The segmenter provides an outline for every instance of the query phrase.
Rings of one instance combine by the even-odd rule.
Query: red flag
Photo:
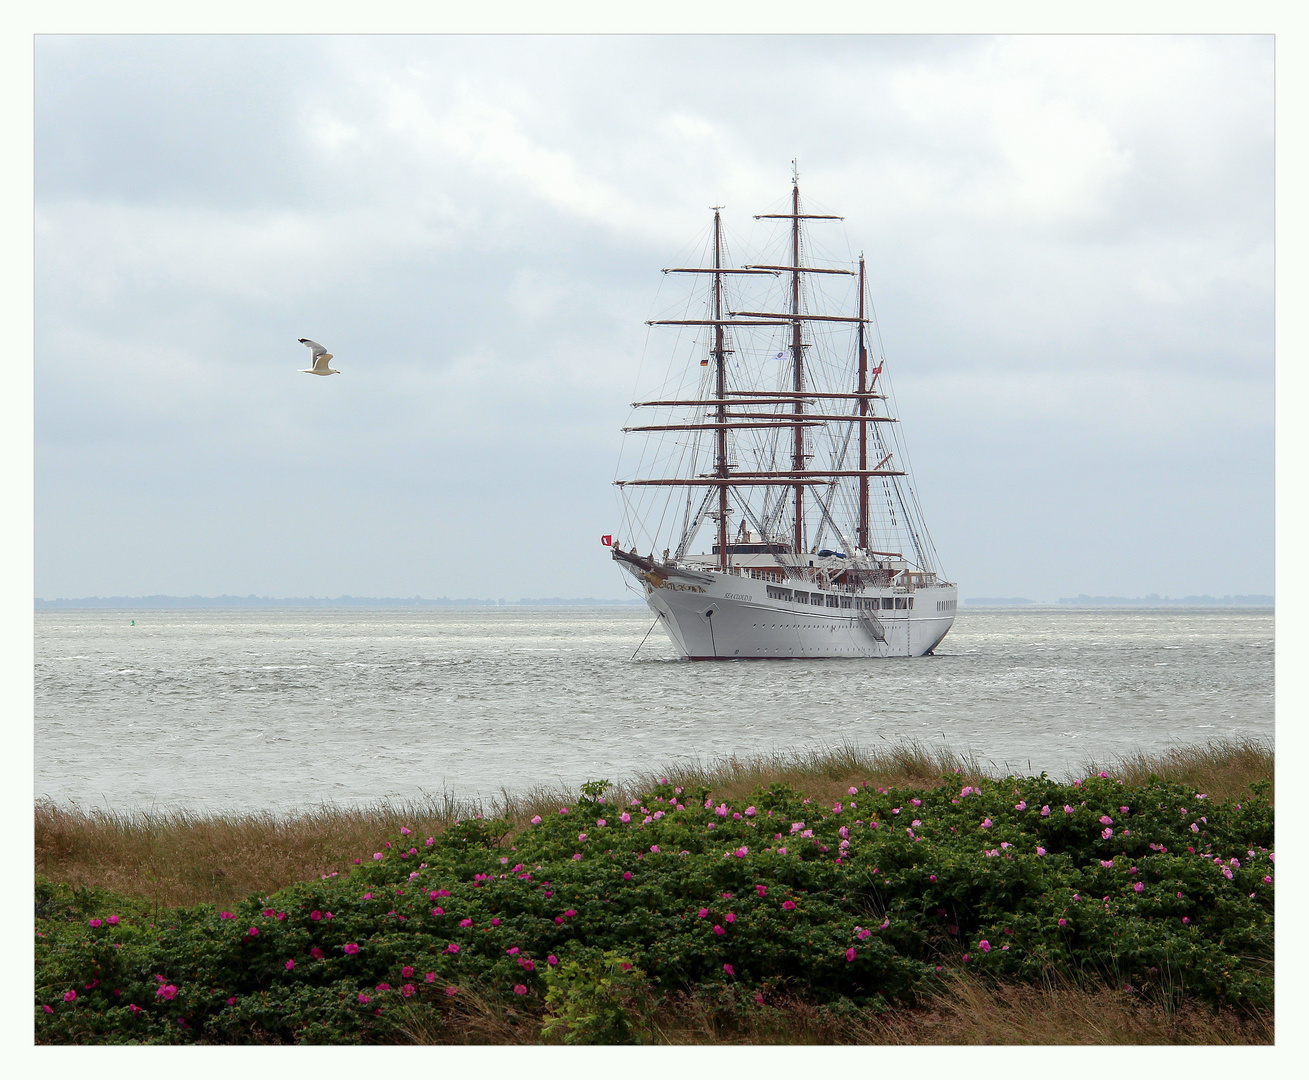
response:
[[[872,369],[871,374],[874,380],[882,373],[883,364],[879,364],[876,368]]]
[[[612,546],[612,535],[603,535],[601,538],[602,545],[607,546]]]

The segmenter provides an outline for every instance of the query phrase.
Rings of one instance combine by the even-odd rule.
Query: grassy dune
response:
[[[35,860],[37,872],[55,882],[104,888],[162,908],[200,903],[231,904],[255,892],[265,893],[347,868],[404,824],[425,835],[438,833],[459,817],[502,816],[522,826],[536,813],[549,813],[576,794],[555,788],[539,787],[521,795],[506,794],[486,802],[460,802],[451,798],[387,802],[356,808],[321,807],[294,814],[207,815],[184,812],[111,812],[41,803],[35,809]],[[923,788],[936,788],[947,774],[969,784],[991,774],[971,758],[912,742],[871,750],[848,746],[720,759],[641,774],[618,785],[616,794],[625,798],[666,777],[680,787],[706,786],[722,799],[742,799],[762,785],[785,781],[816,800],[839,799],[852,784]],[[1143,783],[1152,775],[1193,786],[1217,800],[1239,795],[1255,780],[1273,780],[1273,750],[1251,740],[1220,740],[1150,756],[1136,751],[1116,761],[1089,763],[1080,776],[1104,769],[1129,784]]]
[[[169,1015],[170,1001],[154,1002],[150,992],[164,993],[148,979],[145,991],[131,981],[140,974],[123,958],[150,953],[149,970],[167,970],[182,987],[177,1009],[183,1001],[204,1026],[204,1041],[262,1042],[295,1040],[322,1041],[307,1027],[289,1026],[281,1009],[293,1009],[301,999],[296,994],[309,994],[315,1008],[339,1011],[344,1021],[372,1023],[375,1001],[360,1011],[348,1003],[337,1004],[330,986],[323,991],[312,964],[341,969],[351,996],[359,987],[353,984],[361,979],[391,978],[389,961],[368,960],[369,964],[383,963],[375,975],[355,974],[352,964],[362,964],[364,957],[389,956],[388,949],[398,949],[396,963],[416,966],[403,968],[402,976],[418,982],[418,995],[411,1003],[392,1005],[387,997],[388,1034],[380,1041],[411,1042],[416,1044],[526,1044],[559,1041],[559,1033],[550,1027],[567,1014],[568,1002],[582,1003],[597,1015],[608,1015],[606,1009],[619,1009],[628,1037],[612,1040],[606,1037],[582,1041],[638,1041],[666,1045],[879,1044],[881,1045],[1058,1044],[1080,1045],[1270,1044],[1274,1037],[1271,979],[1271,908],[1261,915],[1254,901],[1254,891],[1248,904],[1243,893],[1252,886],[1259,892],[1264,887],[1252,878],[1228,898],[1246,913],[1233,929],[1238,943],[1229,947],[1241,955],[1232,972],[1241,966],[1246,990],[1233,993],[1225,984],[1227,971],[1209,978],[1212,992],[1205,993],[1200,970],[1187,953],[1168,953],[1158,964],[1165,970],[1155,979],[1142,975],[1141,962],[1135,975],[1120,963],[1120,957],[1150,951],[1158,939],[1146,931],[1146,939],[1129,942],[1129,936],[1141,938],[1130,881],[1108,880],[1126,869],[1114,869],[1113,859],[1098,862],[1078,855],[1077,864],[1088,863],[1083,877],[1068,878],[1085,892],[1086,883],[1102,882],[1106,893],[1117,889],[1124,894],[1116,903],[1123,906],[1123,915],[1110,916],[1106,895],[1103,918],[1097,902],[1077,908],[1069,917],[1080,926],[1074,941],[1079,952],[1067,952],[1070,962],[1049,963],[1018,976],[1003,966],[1003,958],[986,972],[963,950],[980,946],[985,951],[988,942],[980,941],[977,945],[965,943],[988,933],[996,943],[1013,939],[1021,949],[1041,948],[1041,940],[1062,956],[1063,931],[1040,929],[1058,913],[1024,914],[1014,906],[1041,907],[1051,886],[1044,884],[1018,901],[1006,893],[987,917],[977,914],[988,901],[983,894],[1002,878],[1021,891],[1019,879],[1006,876],[1001,859],[991,866],[976,851],[950,854],[954,829],[941,826],[933,850],[939,851],[941,884],[922,887],[952,896],[948,889],[963,890],[959,896],[974,896],[958,909],[974,921],[983,920],[964,929],[964,938],[945,937],[944,921],[938,927],[928,918],[920,928],[931,937],[940,962],[937,979],[928,978],[917,991],[878,1003],[825,992],[832,977],[852,978],[857,949],[852,948],[835,970],[807,969],[785,977],[762,976],[740,982],[730,965],[722,965],[728,975],[677,982],[649,980],[637,969],[630,977],[617,972],[609,990],[596,997],[599,975],[566,991],[557,1001],[554,995],[564,983],[552,981],[563,968],[544,967],[536,976],[524,978],[513,964],[494,951],[483,957],[471,935],[475,930],[450,930],[456,935],[463,933],[466,962],[457,993],[420,983],[421,973],[428,966],[451,971],[464,960],[440,960],[440,955],[409,958],[427,937],[401,934],[389,917],[397,913],[392,909],[385,918],[368,907],[374,893],[353,895],[359,889],[380,887],[389,898],[391,888],[419,875],[408,872],[412,864],[395,861],[396,853],[386,838],[447,835],[436,842],[434,853],[443,851],[443,844],[458,854],[466,841],[461,839],[469,829],[484,828],[484,823],[467,821],[471,816],[502,817],[511,824],[505,845],[523,845],[521,859],[531,864],[536,857],[550,864],[550,875],[567,900],[554,900],[556,906],[572,904],[589,920],[587,934],[618,934],[617,926],[635,926],[657,907],[661,912],[691,886],[677,877],[679,860],[645,871],[640,861],[631,862],[643,884],[631,886],[657,890],[650,894],[649,908],[644,901],[614,919],[598,918],[584,902],[591,893],[590,864],[573,862],[584,855],[567,855],[587,837],[562,835],[586,827],[582,821],[566,826],[561,805],[571,805],[580,820],[587,805],[594,819],[595,805],[579,803],[576,793],[544,786],[517,796],[506,792],[481,804],[459,802],[447,797],[419,802],[392,802],[351,809],[325,806],[285,817],[269,813],[223,816],[184,813],[111,813],[49,804],[36,806],[37,917],[44,977],[38,977],[39,1023],[46,1025],[41,1042],[120,1041],[133,1038],[134,1024],[149,1035],[149,1041],[176,1041],[182,1037],[166,1017],[161,1028],[156,1015]],[[824,821],[836,830],[829,814],[819,808],[848,799],[850,789],[859,786],[860,814],[882,814],[888,825],[899,811],[886,809],[872,793],[879,788],[919,790],[924,820],[965,812],[959,809],[954,785],[986,783],[991,794],[972,796],[986,801],[987,813],[995,816],[997,832],[1012,827],[1001,820],[1011,816],[1009,783],[997,794],[990,781],[1001,777],[943,748],[929,748],[915,742],[870,751],[846,745],[803,753],[777,753],[691,763],[629,778],[607,793],[615,817],[632,795],[648,799],[657,786],[667,796],[677,790],[698,791],[697,800],[704,797],[704,788],[714,792],[714,800],[725,800],[743,808],[752,799],[771,816],[765,786],[788,784],[793,790],[785,815],[805,817],[835,847],[835,833],[827,836]],[[1191,792],[1206,792],[1212,802],[1204,804],[1209,816],[1198,820],[1226,836],[1224,830],[1245,829],[1251,812],[1264,815],[1266,839],[1250,841],[1251,844],[1271,844],[1271,820],[1268,809],[1275,755],[1270,747],[1251,741],[1217,741],[1155,755],[1131,753],[1117,760],[1090,763],[1065,779],[1082,789],[1051,792],[1049,782],[1013,780],[1013,791],[1017,794],[1020,784],[1034,792],[1031,815],[1039,803],[1036,792],[1046,791],[1050,803],[1076,802],[1083,792],[1090,798],[1119,779],[1130,790],[1157,780],[1182,785],[1171,797],[1193,806]],[[730,933],[755,933],[753,925],[773,918],[778,934],[790,934],[789,945],[800,958],[818,955],[808,944],[816,937],[835,933],[839,919],[816,913],[808,924],[796,923],[805,908],[830,902],[838,907],[843,901],[845,884],[825,885],[795,875],[829,873],[829,861],[816,857],[795,859],[774,868],[790,881],[781,888],[794,888],[805,901],[800,910],[785,914],[785,907],[774,913],[766,907],[761,888],[757,900],[750,888],[731,884],[741,895],[732,903],[745,913]],[[1198,860],[1184,858],[1177,850],[1167,864],[1144,849],[1134,858],[1148,868],[1145,871],[1152,891],[1146,893],[1149,904],[1174,904],[1169,898],[1179,888],[1198,897],[1230,887],[1232,872],[1225,868],[1226,883],[1205,856]],[[285,925],[271,918],[274,909],[256,910],[264,904],[282,902],[292,912],[313,907],[338,911],[338,924],[355,920],[339,928],[346,937],[367,943],[362,956],[323,960],[324,952],[314,950],[317,961],[305,957],[305,943],[294,936],[337,934],[337,930],[324,929],[329,924],[306,922],[305,929],[292,926],[299,914]],[[684,957],[681,934],[690,942],[695,920],[685,924],[670,922],[667,938],[655,935],[643,947],[646,967],[695,965],[698,952],[717,948],[704,925],[706,943],[697,944]],[[274,949],[272,974],[260,968],[256,945],[227,941],[226,923],[213,918],[214,908],[194,910],[196,904],[211,904],[242,912],[241,918],[263,926],[258,947]],[[656,838],[671,851],[673,841],[698,850],[691,823],[717,819],[707,808],[675,807],[680,812],[650,826],[652,830],[665,829]],[[516,912],[505,919],[516,919],[513,943],[541,936],[538,960],[552,947],[565,961],[571,953],[550,943],[553,934],[567,935],[563,917],[549,920]],[[1130,842],[1142,846],[1153,834],[1146,829],[1164,830],[1175,849],[1190,843],[1198,824],[1188,832],[1174,817],[1152,818],[1148,806],[1131,818],[1131,829],[1146,836]],[[482,904],[481,882],[472,880],[470,885],[461,872],[441,877],[454,890],[430,894],[454,911]],[[112,1001],[100,1001],[108,987],[126,979],[127,994],[149,1004],[144,1020],[119,1017]],[[789,959],[770,959],[769,950],[780,940],[771,929],[743,951],[744,961],[729,957],[736,964],[791,963]],[[230,998],[228,1011],[216,1011],[204,1000],[208,985],[240,985],[238,997]],[[857,944],[861,963],[885,963],[893,974],[899,954],[873,951],[875,943]],[[888,908],[882,930],[890,926],[892,913],[897,919],[916,918],[912,911],[919,893],[909,884],[908,907]],[[1045,841],[1053,850],[1060,843],[1079,851],[1078,845],[1098,843],[1095,838],[1083,841],[1080,834],[1051,832],[1057,843]],[[293,977],[281,970],[284,954],[297,956],[306,973],[300,984],[300,966]],[[126,946],[120,955],[99,946],[100,937],[124,937]],[[1164,871],[1180,879],[1155,895],[1154,876]],[[1193,971],[1175,983],[1172,963],[1192,963]],[[531,998],[525,985],[507,992],[501,982],[521,978],[533,985]],[[1182,943],[1181,929],[1164,917],[1159,933],[1166,931]],[[888,845],[877,849],[892,858],[890,840],[858,839],[863,846],[872,843]],[[1233,805],[1251,793],[1244,818],[1234,816]],[[404,903],[388,899],[413,918],[426,920],[426,911],[411,911]],[[603,904],[619,894],[606,885],[596,895]],[[577,1031],[595,1018],[586,1014],[568,1021]],[[1219,907],[1198,907],[1206,919],[1219,917]],[[722,872],[730,875],[739,872],[735,859],[722,864]],[[468,849],[469,867],[482,857],[477,846]],[[1094,772],[1109,772],[1110,780],[1082,780]],[[889,902],[894,884],[888,878],[880,888]],[[1010,931],[999,924],[1019,926],[1020,937],[1004,938]],[[915,947],[913,933],[899,943],[911,953]],[[862,910],[851,916],[871,922],[885,913],[863,915]],[[314,1019],[323,1033],[336,1031],[329,1022]],[[768,860],[771,867],[778,856],[752,853],[751,858]],[[798,800],[808,795],[816,804],[806,811]],[[519,891],[550,887],[550,882],[521,887]],[[112,915],[113,929],[102,926],[101,917]],[[1184,939],[1205,946],[1202,933]],[[1264,872],[1237,867],[1238,876]],[[228,953],[242,954],[239,962],[224,960]],[[397,994],[388,984],[379,984],[377,990]],[[96,990],[104,970],[108,986]],[[1012,807],[1013,812],[1027,810],[1026,801]],[[952,790],[928,792],[949,782]],[[215,960],[197,960],[198,949]],[[733,828],[733,820],[722,819],[724,830]],[[1258,980],[1263,979],[1267,990],[1258,994]],[[433,909],[432,916],[446,917],[442,908]],[[1050,873],[1066,873],[1051,862]],[[905,795],[885,795],[886,800],[904,799]],[[562,916],[577,917],[579,911],[567,910]],[[869,937],[869,930],[860,931],[859,942]],[[833,946],[837,953],[846,947],[847,941]],[[1146,882],[1135,884],[1136,894],[1145,888]],[[600,942],[595,949],[619,947]],[[950,926],[949,935],[959,934],[959,928]],[[992,958],[1005,956],[1001,951],[990,952]],[[332,874],[341,874],[339,879],[322,880]],[[510,976],[493,965],[507,966]],[[702,858],[686,850],[679,855]],[[166,941],[161,931],[167,929],[172,934]],[[550,844],[565,845],[556,853]],[[406,986],[406,995],[413,995],[414,987]],[[359,1000],[368,1004],[369,998],[360,993]],[[365,1041],[379,1041],[380,1036],[369,1036]],[[1210,838],[1207,831],[1195,843]],[[987,856],[1000,855],[999,851],[984,852]],[[466,824],[453,828],[460,817]],[[736,916],[728,916],[724,923],[732,923]],[[1250,785],[1262,784],[1253,794]],[[954,900],[937,900],[950,906]],[[464,859],[462,854],[443,856]],[[966,920],[951,914],[960,924]],[[1036,857],[1047,853],[1037,848]]]

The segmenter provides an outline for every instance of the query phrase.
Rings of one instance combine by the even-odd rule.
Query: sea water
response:
[[[874,660],[681,662],[663,634],[643,607],[348,610],[42,611],[36,614],[35,797],[119,810],[147,808],[234,812],[439,796],[474,799],[535,787],[625,777],[689,761],[851,744],[872,748],[911,739],[974,755],[988,768],[1065,776],[1094,760],[1228,736],[1273,740],[1273,609],[964,608],[934,657]]]

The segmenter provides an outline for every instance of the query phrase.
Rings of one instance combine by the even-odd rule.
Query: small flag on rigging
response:
[[[612,535],[602,535],[601,540],[602,545],[607,546],[612,546]]]

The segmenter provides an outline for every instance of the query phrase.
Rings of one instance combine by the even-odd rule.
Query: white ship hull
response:
[[[664,578],[627,565],[644,589],[646,601],[682,657],[690,660],[825,658],[913,657],[929,654],[944,638],[954,622],[958,590],[953,584],[938,584],[914,589],[868,588],[860,592],[815,590],[803,581],[794,588],[771,586],[765,581],[729,573],[699,573],[686,577],[676,573]],[[805,595],[806,601],[778,598],[778,594]]]

